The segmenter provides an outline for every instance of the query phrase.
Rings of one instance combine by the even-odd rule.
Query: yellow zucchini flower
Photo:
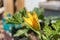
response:
[[[37,31],[40,31],[40,26],[37,15],[34,11],[32,15],[30,14],[32,13],[28,12],[27,13],[28,18],[23,17],[24,20],[29,26],[30,24],[31,28]]]

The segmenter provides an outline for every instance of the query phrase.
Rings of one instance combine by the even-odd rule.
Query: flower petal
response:
[[[33,11],[33,16],[38,22],[38,17],[36,13],[34,12]]]
[[[32,21],[28,18],[23,17],[23,18],[25,21],[26,22],[31,26],[32,26]]]
[[[37,30],[39,30],[40,31],[40,24],[39,23],[37,14],[35,12],[33,12],[33,20],[34,20],[34,22],[36,22],[34,23]],[[35,23],[36,23],[36,24]]]
[[[27,12],[28,17],[29,17],[32,21],[33,17],[30,12]]]
[[[32,22],[33,24],[33,29],[38,30],[36,31],[40,31],[40,28],[38,23],[35,19],[34,17]]]

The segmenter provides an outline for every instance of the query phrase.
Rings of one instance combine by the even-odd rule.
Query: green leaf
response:
[[[18,30],[16,33],[15,35],[14,33],[14,37],[15,37],[24,36],[22,35],[29,36],[27,34],[28,30],[26,29],[21,29],[22,30]]]
[[[60,23],[59,19],[56,23],[52,23],[52,26],[56,29],[57,33],[60,29]]]

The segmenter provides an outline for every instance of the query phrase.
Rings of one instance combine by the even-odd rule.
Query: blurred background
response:
[[[52,16],[55,17],[55,16],[60,17],[60,0],[0,0],[0,30],[5,30],[8,31],[10,28],[9,27],[10,27],[10,24],[6,24],[6,19],[8,19],[9,16],[11,16],[17,12],[20,11],[20,9],[24,8],[25,7],[28,11],[32,11],[36,7],[40,9],[40,8],[43,8],[45,11],[44,11],[44,15],[45,17]],[[8,16],[8,15],[10,15]],[[7,27],[8,27],[8,28]],[[9,29],[8,28],[9,28]],[[9,33],[9,32],[8,33]]]

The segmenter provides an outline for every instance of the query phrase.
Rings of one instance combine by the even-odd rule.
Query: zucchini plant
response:
[[[7,23],[12,23],[12,24],[21,24],[22,25],[22,28],[19,28],[19,30],[17,30],[17,32],[13,35],[14,37],[24,36],[28,38],[30,38],[29,36],[29,34],[30,36],[33,36],[31,35],[31,32],[33,33],[34,37],[36,36],[37,39],[36,40],[38,39],[38,40],[60,40],[60,20],[57,20],[55,23],[51,23],[51,20],[49,21],[48,17],[46,20],[45,17],[43,16],[44,10],[43,9],[36,8],[32,12],[26,11],[26,9],[25,8],[19,11],[19,12],[13,15],[12,18],[10,18],[8,20]],[[38,21],[41,20],[45,22],[43,24],[41,24],[41,22]],[[42,25],[44,25],[43,30],[41,30]],[[32,37],[31,40],[33,40]],[[48,19],[48,21],[47,20]],[[33,30],[31,31],[31,30]],[[36,35],[37,35],[37,36]],[[38,38],[37,38],[38,37]]]

